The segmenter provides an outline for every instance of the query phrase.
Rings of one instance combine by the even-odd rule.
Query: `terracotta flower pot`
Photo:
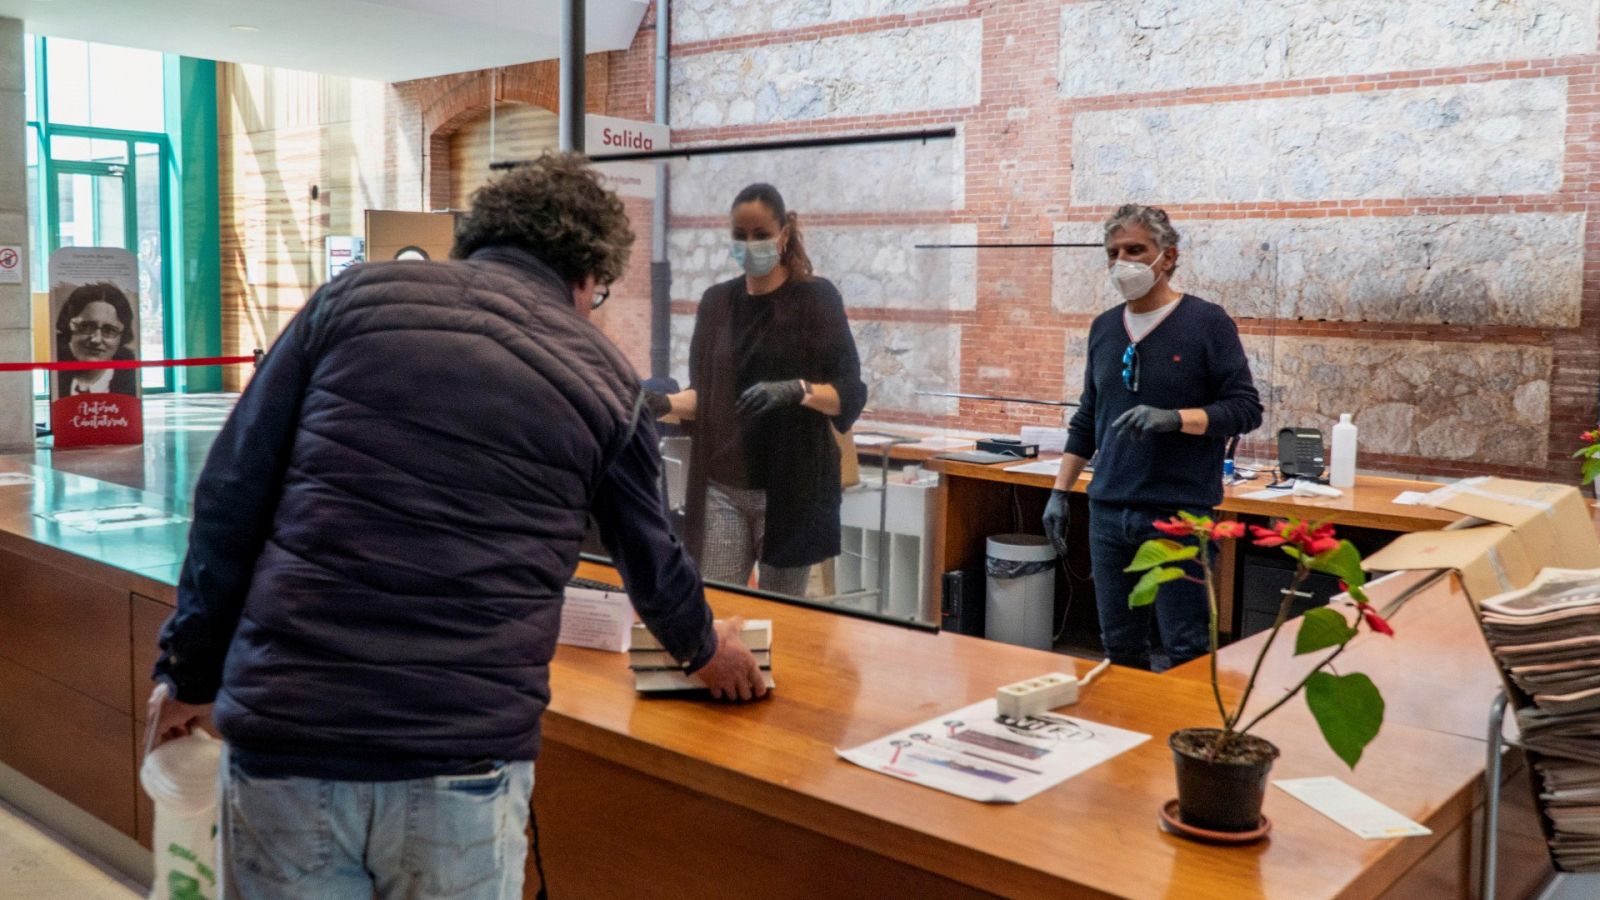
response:
[[[1177,730],[1168,739],[1173,751],[1178,789],[1179,815],[1183,823],[1197,828],[1220,832],[1244,832],[1256,829],[1261,825],[1261,813],[1269,772],[1280,751],[1272,743],[1252,735],[1235,736],[1215,761],[1208,757],[1221,730],[1207,727]]]

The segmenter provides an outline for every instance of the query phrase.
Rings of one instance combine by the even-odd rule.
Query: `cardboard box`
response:
[[[1590,508],[1576,487],[1498,478],[1473,478],[1437,490],[1425,501],[1428,505],[1462,514],[1466,518],[1444,530],[1403,535],[1363,562],[1367,569],[1377,571],[1429,569],[1453,569],[1459,572],[1464,587],[1475,604],[1497,594],[1526,587],[1544,567],[1600,568],[1600,546]]]

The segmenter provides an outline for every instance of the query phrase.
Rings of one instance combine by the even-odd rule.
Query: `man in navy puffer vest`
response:
[[[665,647],[719,697],[751,700],[766,689],[732,622],[715,628],[699,575],[667,527],[656,484],[660,465],[652,423],[639,415],[637,377],[616,347],[586,320],[599,288],[622,275],[633,237],[622,205],[578,156],[549,154],[479,190],[459,226],[453,262],[379,262],[356,267],[320,289],[282,332],[224,427],[197,482],[189,549],[180,578],[177,611],[163,629],[150,717],[157,742],[187,734],[209,710],[227,743],[221,804],[224,885],[231,898],[521,897],[529,801],[564,592],[592,512],[637,610]]]

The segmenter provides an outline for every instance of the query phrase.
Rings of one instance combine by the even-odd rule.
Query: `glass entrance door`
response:
[[[57,180],[55,247],[122,247],[130,250],[128,213],[132,205],[128,198],[130,184],[125,177],[125,167],[120,165],[70,164],[61,163],[55,167]]]
[[[170,323],[166,314],[167,262],[167,150],[159,141],[136,135],[99,130],[59,128],[51,137],[49,224],[50,251],[66,247],[121,247],[133,253],[138,264],[139,354],[140,359],[169,359]],[[173,388],[171,369],[153,368],[140,370],[144,390],[169,390]]]

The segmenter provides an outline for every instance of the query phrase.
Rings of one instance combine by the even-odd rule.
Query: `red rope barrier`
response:
[[[41,370],[50,371],[95,371],[113,369],[162,368],[229,365],[255,362],[255,356],[238,356],[234,357],[210,357],[173,360],[123,360],[11,363],[0,363],[0,372]]]

